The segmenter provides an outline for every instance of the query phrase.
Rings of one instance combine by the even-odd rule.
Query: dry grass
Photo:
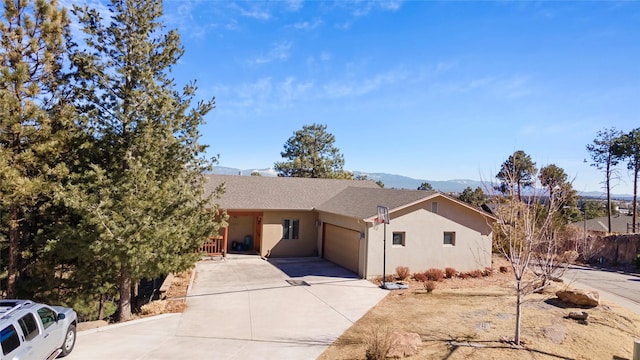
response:
[[[190,282],[191,278],[192,271],[189,270],[182,273],[175,275],[172,282],[170,287],[165,295],[167,302],[164,313],[181,313],[185,310],[186,306],[186,299],[188,286]]]
[[[409,290],[393,291],[375,307],[348,330],[328,349],[321,355],[319,359],[365,359],[367,335],[374,329],[384,326],[394,331],[415,332],[421,335],[423,343],[417,355],[407,359],[513,359],[517,358],[538,359],[601,359],[632,358],[633,340],[640,337],[640,316],[627,310],[607,303],[592,309],[578,309],[588,313],[589,317],[586,323],[564,318],[571,311],[577,311],[556,300],[554,293],[556,289],[566,285],[554,283],[555,289],[550,289],[543,293],[529,295],[523,307],[522,337],[525,345],[520,348],[513,347],[506,340],[513,339],[515,320],[515,292],[512,286],[512,274],[494,271],[492,276],[470,279],[455,278],[439,283],[438,289],[429,294],[419,290],[423,283],[412,282]],[[499,261],[493,267],[497,269],[504,264]]]
[[[151,316],[160,314],[164,313],[167,305],[167,301],[165,300],[159,300],[155,301],[152,301],[142,306],[140,310],[140,315],[145,316]]]

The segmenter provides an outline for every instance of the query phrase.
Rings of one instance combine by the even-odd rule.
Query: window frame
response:
[[[0,346],[2,349],[3,355],[7,355],[20,347],[21,343],[19,335],[17,330],[13,324],[10,324],[0,330]]]
[[[56,323],[57,319],[57,313],[53,310],[49,308],[45,307],[42,307],[37,310],[38,316],[45,330],[49,327]]]
[[[287,240],[300,240],[300,219],[290,218],[285,218],[282,222],[283,230],[282,235],[282,239]]]
[[[455,246],[456,244],[456,232],[454,231],[444,231],[443,234],[443,246]],[[450,241],[448,244],[447,239],[447,235],[451,236],[450,237]]]
[[[396,231],[392,232],[392,246],[397,247],[405,247],[406,245],[406,232],[402,231]],[[399,235],[401,240],[401,243],[396,243],[396,235]]]
[[[24,337],[25,341],[30,341],[36,337],[40,334],[40,330],[36,319],[33,313],[29,313],[18,319],[18,323],[22,330]],[[25,319],[31,320],[29,321]]]
[[[437,214],[438,214],[438,203],[437,201],[433,201],[432,203],[431,201],[431,212]]]

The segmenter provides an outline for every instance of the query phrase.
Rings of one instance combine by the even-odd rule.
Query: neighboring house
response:
[[[461,272],[491,266],[492,223],[495,219],[488,213],[435,191],[387,189],[379,188],[373,181],[222,175],[208,175],[207,190],[211,191],[221,184],[225,185],[225,193],[216,201],[229,215],[228,226],[217,241],[219,252],[226,253],[241,250],[255,251],[264,257],[285,257],[320,256],[352,271],[364,278],[370,278],[383,274],[383,259],[384,225],[377,223],[377,205],[389,207],[390,222],[386,227],[386,273],[394,273],[397,266],[407,266],[413,271],[423,271],[429,268],[452,267]]]
[[[586,228],[586,231],[592,233],[596,232],[605,234],[608,233],[608,219],[606,216],[571,223],[572,226],[582,230]],[[620,214],[611,216],[611,224],[612,226],[611,233],[623,234],[632,233],[633,217],[630,215]],[[636,226],[636,233],[640,228],[640,222]]]

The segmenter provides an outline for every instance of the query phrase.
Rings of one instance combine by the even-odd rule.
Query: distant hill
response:
[[[448,193],[451,192],[461,192],[469,185],[473,190],[477,187],[483,187],[483,182],[471,180],[459,180],[437,181],[416,179],[400,175],[381,173],[369,173],[358,171],[353,171],[354,176],[361,176],[366,175],[368,179],[375,181],[382,181],[386,188],[416,189],[424,182],[429,182],[435,190],[437,190]],[[250,176],[253,172],[257,172],[264,176],[277,176],[277,174],[272,168],[250,169],[242,169],[220,166],[214,166],[213,174],[228,175],[235,175]]]
[[[372,173],[357,171],[353,171],[354,176],[361,176],[366,175],[368,179],[375,181],[383,181],[385,188],[416,189],[424,182],[429,182],[434,189],[446,193],[460,193],[467,187],[474,189],[479,187],[485,190],[485,186],[481,181],[464,179],[458,179],[442,181],[420,179],[416,179],[401,175],[384,173]],[[214,166],[213,174],[228,175],[237,175],[250,176],[253,172],[257,172],[264,176],[277,176],[277,173],[272,168],[250,169],[242,169],[220,166]],[[578,196],[589,198],[605,198],[606,194],[599,192],[579,192]],[[612,198],[623,200],[631,200],[633,196],[625,194],[612,194]]]

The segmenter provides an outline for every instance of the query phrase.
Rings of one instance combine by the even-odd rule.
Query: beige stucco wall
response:
[[[318,230],[316,226],[317,214],[312,211],[273,211],[269,212],[265,211],[263,217],[262,230],[262,238],[261,255],[266,257],[309,256],[318,256],[317,237]],[[300,239],[282,239],[284,219],[300,219]]]
[[[366,235],[367,225],[364,221],[357,219],[333,214],[324,212],[319,212],[318,219],[321,223],[325,223],[360,232]],[[364,236],[360,241],[359,252],[358,256],[359,260],[358,274],[363,277],[364,277],[366,266],[366,240]],[[322,227],[320,225],[317,236],[317,245],[320,250],[320,256],[323,256],[322,251]]]
[[[255,242],[255,216],[243,216],[231,215],[227,221],[229,225],[228,230],[227,252],[232,252],[232,245],[233,241],[243,242],[246,235],[250,235]]]
[[[419,204],[413,206],[391,214],[391,219],[386,231],[387,245],[386,274],[394,273],[397,266],[408,266],[412,272],[424,271],[430,268],[439,268],[452,267],[459,271],[466,271],[491,266],[491,229],[483,215],[449,200],[439,197],[434,200]],[[383,270],[383,224],[372,227],[368,228],[367,232],[368,242],[368,255],[365,276],[369,278],[381,275]],[[456,233],[455,246],[443,245],[444,231],[451,231]],[[405,232],[405,246],[392,245],[393,232]],[[438,215],[431,212],[431,201],[438,201]]]

